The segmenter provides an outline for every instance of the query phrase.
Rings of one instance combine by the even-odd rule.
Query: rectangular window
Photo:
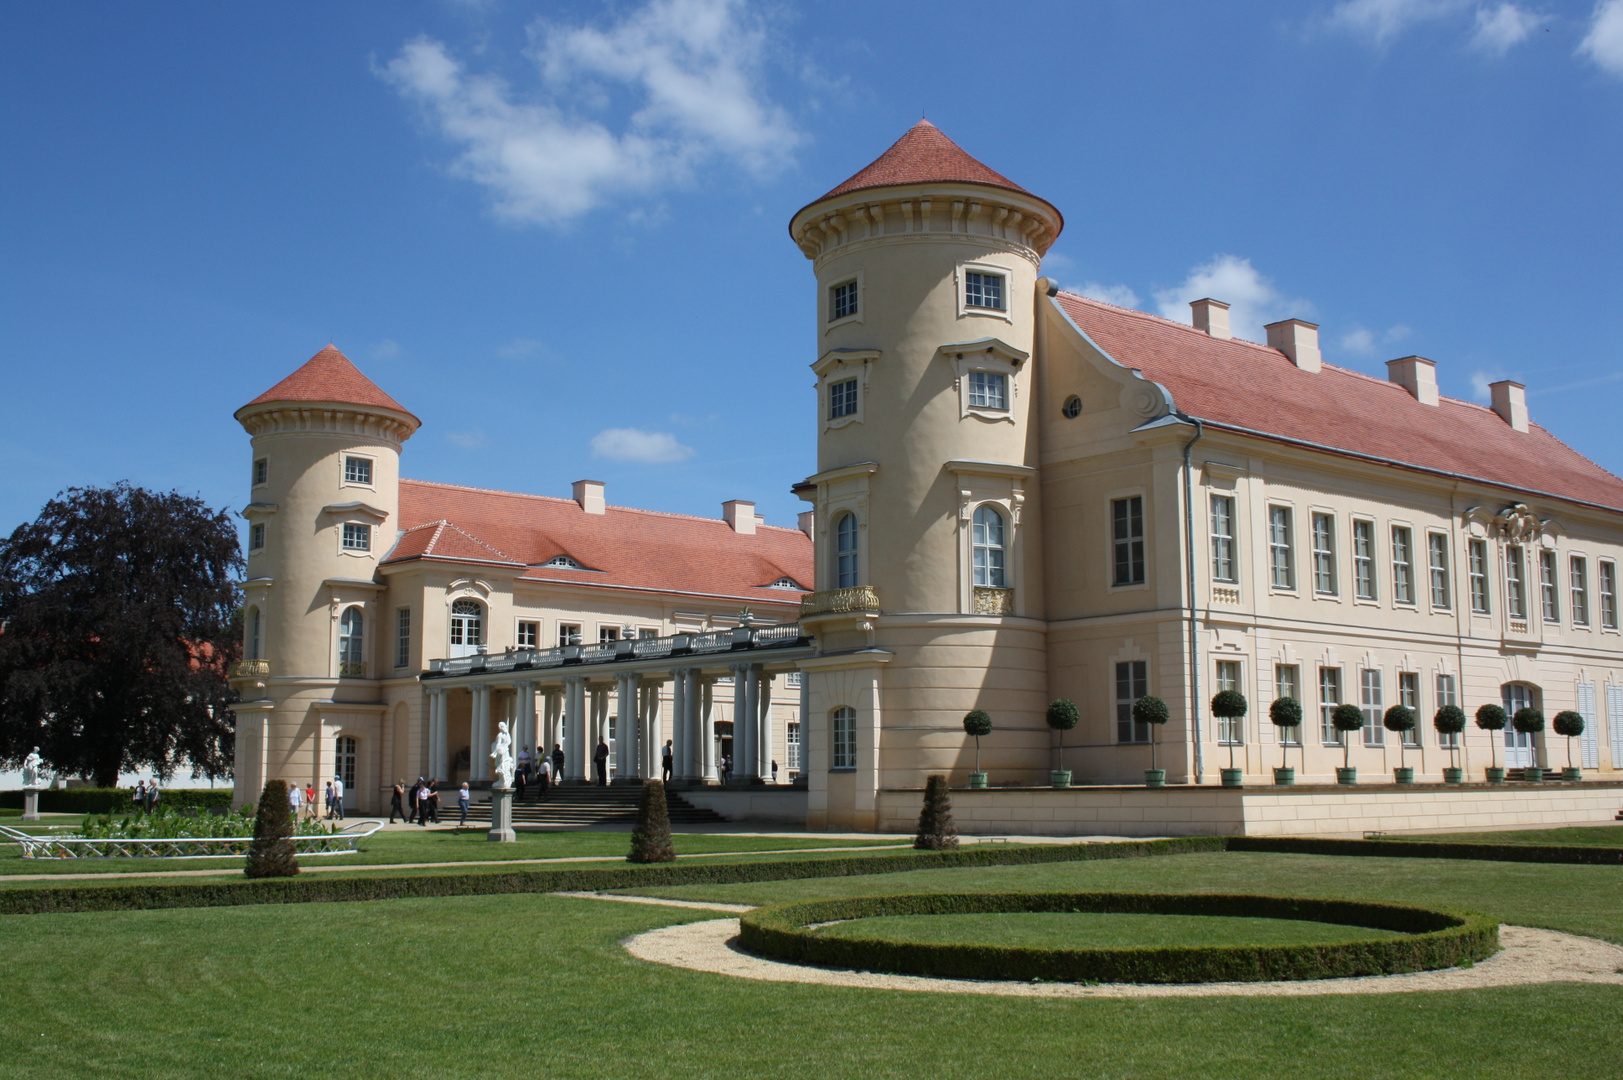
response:
[[[1333,725],[1332,718],[1334,711],[1341,702],[1341,669],[1325,667],[1320,669],[1319,678],[1319,694],[1322,741],[1328,745],[1341,745],[1343,734]]]
[[[517,623],[517,647],[524,649],[534,649],[539,647],[541,622],[525,620]]]
[[[410,663],[411,633],[411,609],[407,607],[397,608],[396,629],[396,644],[395,667],[407,667]]]
[[[1458,706],[1456,677],[1452,675],[1439,674],[1436,678],[1436,704],[1438,709],[1448,706]],[[1459,747],[1459,733],[1439,733],[1439,746],[1444,749],[1453,749]]]
[[[265,548],[266,526],[262,523],[258,523],[250,525],[250,537],[249,546],[251,550],[257,550]]]
[[[268,459],[262,459],[254,460],[253,467],[253,482],[254,486],[266,484],[268,477]]]
[[[829,389],[829,419],[836,419],[856,414],[858,410],[858,380],[853,378],[830,384]]]
[[[1374,600],[1378,597],[1375,571],[1374,548],[1374,522],[1356,519],[1352,522],[1355,581],[1355,596],[1362,600]]]
[[[1275,671],[1275,698],[1289,698],[1300,702],[1299,667],[1295,665],[1277,664]],[[1275,728],[1279,741],[1286,745],[1301,745],[1301,727],[1293,728]]]
[[[659,628],[651,627],[643,627],[638,629],[637,636],[639,640],[648,640],[657,639],[660,635]]]
[[[1490,610],[1487,565],[1488,566],[1486,541],[1473,539],[1468,542],[1468,570],[1472,612],[1486,615]]]
[[[1525,590],[1525,566],[1523,560],[1523,548],[1518,545],[1508,545],[1505,552],[1506,596],[1507,613],[1511,618],[1522,619],[1527,618],[1527,610]]]
[[[1615,563],[1601,560],[1598,564],[1600,615],[1603,628],[1613,630],[1619,629]]]
[[[1589,626],[1588,586],[1587,579],[1587,560],[1581,556],[1571,556],[1569,560],[1569,578],[1571,598],[1571,618],[1574,625]]]
[[[1314,513],[1311,518],[1314,586],[1316,594],[1333,595],[1337,592],[1334,543],[1334,519],[1330,514]]]
[[[557,641],[558,647],[581,644],[581,628],[579,624],[560,623],[558,627]]]
[[[344,466],[345,482],[368,485],[372,484],[372,460],[358,457],[346,457]]]
[[[599,644],[606,644],[615,642],[621,639],[621,631],[619,627],[609,626],[600,626],[599,633]]]
[[[1132,715],[1132,706],[1135,701],[1148,694],[1147,661],[1131,661],[1116,663],[1116,710],[1118,743],[1144,743],[1150,741],[1150,725],[1134,722]]]
[[[1269,546],[1271,581],[1273,587],[1283,589],[1295,589],[1292,552],[1291,521],[1291,511],[1289,507],[1273,506],[1269,508]]]
[[[1229,690],[1240,691],[1242,670],[1239,661],[1217,661],[1216,666],[1215,692]],[[1244,718],[1220,718],[1216,718],[1219,745],[1244,745]]]
[[[1113,544],[1114,553],[1113,574],[1113,586],[1139,584],[1145,582],[1145,550],[1141,496],[1112,500]]]
[[[1399,604],[1415,604],[1412,557],[1412,533],[1409,528],[1395,525],[1392,529],[1393,601]]]
[[[831,769],[854,769],[856,765],[856,717],[855,710],[849,707],[842,707],[835,710],[832,718]]]
[[[965,299],[966,306],[1004,311],[1004,279],[1002,275],[973,272],[966,272]]]
[[[1447,609],[1451,607],[1451,594],[1448,564],[1448,538],[1446,534],[1436,533],[1428,533],[1428,554],[1430,597],[1431,607],[1439,609]]]
[[[1557,553],[1551,550],[1541,550],[1539,558],[1539,564],[1542,614],[1545,622],[1559,622],[1559,603],[1558,599],[1559,587]]]
[[[366,524],[345,523],[343,527],[342,538],[342,546],[345,550],[370,551],[371,526]]]
[[[1002,373],[972,370],[969,374],[969,403],[971,407],[998,410],[1008,410],[1007,377]]]
[[[801,759],[801,726],[799,722],[791,721],[786,723],[785,738],[785,748],[786,768],[793,773],[802,769]]]
[[[1402,735],[1403,744],[1408,747],[1418,747],[1420,743],[1421,721],[1421,710],[1419,688],[1419,674],[1411,672],[1399,672],[1398,677],[1399,703],[1409,708],[1415,712],[1417,722],[1415,727]]]
[[[858,308],[857,281],[853,280],[835,285],[830,289],[830,322],[856,315]]]
[[[1384,728],[1381,722],[1384,711],[1382,673],[1377,669],[1361,669],[1360,674],[1360,703],[1364,718],[1364,724],[1362,729],[1363,743],[1366,747],[1384,746]]]
[[[1235,555],[1234,499],[1228,496],[1212,495],[1210,499],[1210,531],[1212,562],[1212,576],[1215,581],[1232,583],[1237,581]]]

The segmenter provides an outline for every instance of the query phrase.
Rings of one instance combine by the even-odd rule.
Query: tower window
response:
[[[1005,529],[1003,516],[994,506],[983,505],[976,509],[973,518],[973,576],[975,585],[1004,589],[1006,585],[1005,562]]]
[[[1002,275],[974,272],[966,272],[965,283],[965,306],[996,310],[1000,311],[1004,310],[1004,279]]]
[[[858,412],[858,380],[853,378],[830,384],[829,389],[829,416],[831,420],[854,415]]]
[[[254,461],[252,473],[253,475],[253,485],[257,486],[265,484],[268,479],[268,459],[261,458]]]
[[[339,676],[344,677],[365,677],[364,653],[364,621],[360,607],[351,607],[345,610],[340,620],[339,655]]]
[[[971,407],[998,410],[1008,410],[1007,376],[1002,373],[982,371],[970,371],[969,376],[969,402]]]
[[[266,526],[262,523],[255,523],[250,526],[249,541],[250,550],[259,550],[265,548]]]
[[[345,457],[344,462],[344,478],[346,483],[372,485],[373,464],[370,459],[358,457]]]
[[[342,545],[344,550],[359,551],[369,551],[371,546],[371,526],[366,524],[347,523],[343,524]]]
[[[832,286],[830,290],[829,322],[835,321],[856,315],[858,311],[858,284],[855,279]]]
[[[857,523],[854,515],[849,512],[840,517],[836,525],[836,564],[835,568],[836,588],[855,588],[859,583],[858,549],[857,538]]]
[[[256,607],[251,609],[248,621],[248,636],[247,659],[262,659],[262,622],[260,609]]]

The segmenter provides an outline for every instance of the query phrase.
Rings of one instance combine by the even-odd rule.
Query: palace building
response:
[[[870,165],[794,215],[789,234],[814,268],[816,401],[817,463],[793,490],[810,505],[799,530],[766,527],[741,500],[712,520],[606,506],[602,484],[579,481],[570,500],[401,480],[398,465],[418,420],[330,347],[236,414],[253,439],[246,658],[238,670],[238,796],[251,800],[266,777],[350,776],[363,809],[377,809],[396,777],[486,780],[493,720],[508,718],[524,747],[563,745],[569,779],[581,780],[598,739],[611,741],[617,780],[658,775],[660,747],[672,740],[677,784],[728,816],[803,820],[812,828],[908,829],[927,774],[966,784],[977,755],[990,786],[954,794],[964,832],[1336,831],[1330,818],[1416,828],[1470,817],[1502,824],[1615,810],[1623,760],[1623,638],[1619,624],[1618,561],[1623,558],[1623,482],[1531,420],[1521,384],[1494,383],[1491,408],[1440,396],[1432,360],[1393,359],[1385,381],[1322,362],[1315,324],[1292,318],[1268,326],[1265,344],[1234,339],[1220,298],[1195,301],[1191,326],[1066,292],[1040,273],[1042,256],[1065,226],[1059,209],[979,162],[923,121]],[[1481,786],[1485,766],[1562,767],[1568,751],[1554,731],[1437,733],[1430,721],[1441,705],[1577,710],[1586,724],[1572,751],[1593,783],[1563,790]],[[1073,789],[1050,787],[1063,751],[1043,717],[1053,698],[1073,699],[1082,719],[1062,740]],[[1280,734],[1266,719],[1274,698],[1298,698],[1305,722]],[[1157,731],[1132,719],[1133,700],[1161,696],[1173,718]],[[1248,699],[1246,717],[1213,718],[1206,703],[1223,688]],[[1397,703],[1419,714],[1415,731],[1391,733],[1380,720]],[[1336,731],[1329,714],[1345,702],[1363,711],[1362,731]],[[1329,788],[1344,760],[1360,770],[1367,794]],[[978,707],[994,718],[978,749],[961,718]],[[1296,769],[1299,789],[1272,788],[1279,764]],[[1143,788],[1153,753],[1169,787]],[[1390,783],[1400,760],[1417,774],[1413,789]],[[1219,769],[1237,769],[1243,789],[1217,787]],[[736,762],[729,792],[716,772],[723,755]],[[1442,785],[1452,763],[1475,785]]]

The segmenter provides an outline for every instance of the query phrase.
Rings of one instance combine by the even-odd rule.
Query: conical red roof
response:
[[[417,422],[417,418],[370,380],[336,347],[329,344],[291,374],[246,405],[244,409],[271,402],[326,402],[383,408],[402,414]]]
[[[824,195],[818,202],[854,191],[871,188],[922,183],[955,181],[989,185],[1027,194],[1026,190],[969,155],[928,120],[921,119],[875,161]]]

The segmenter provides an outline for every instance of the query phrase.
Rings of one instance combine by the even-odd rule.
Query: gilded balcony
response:
[[[872,613],[877,614],[880,610],[877,590],[871,586],[856,586],[847,588],[814,592],[802,597],[800,609],[801,618],[852,613]]]
[[[362,678],[366,677],[366,661],[354,660],[340,660],[338,676],[343,677]]]
[[[270,663],[265,659],[248,659],[237,662],[232,670],[232,678],[243,679],[257,678],[262,679],[267,677],[271,674]]]
[[[974,613],[984,615],[1014,615],[1014,589],[989,586],[974,586]]]

